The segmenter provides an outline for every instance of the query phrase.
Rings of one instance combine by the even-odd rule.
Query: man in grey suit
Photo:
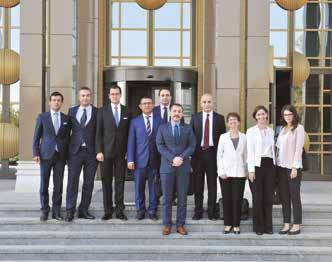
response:
[[[171,232],[172,220],[172,204],[173,186],[176,180],[176,190],[178,198],[176,225],[178,234],[185,235],[188,233],[184,227],[186,218],[187,204],[187,193],[189,180],[190,166],[190,162],[189,158],[195,150],[196,142],[195,136],[190,126],[181,122],[183,115],[183,107],[179,104],[173,104],[171,108],[171,121],[160,126],[158,131],[156,140],[157,148],[161,155],[161,163],[160,172],[163,194],[163,223],[164,227],[162,231],[163,235],[169,235]]]

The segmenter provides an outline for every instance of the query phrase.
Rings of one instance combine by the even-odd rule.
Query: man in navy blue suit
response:
[[[58,92],[53,92],[50,96],[49,101],[50,111],[41,114],[37,117],[33,140],[33,159],[40,164],[40,194],[41,212],[40,221],[46,221],[50,210],[49,203],[49,194],[48,190],[51,170],[53,170],[53,182],[54,186],[52,200],[52,218],[59,220],[63,220],[60,213],[62,198],[63,182],[64,170],[66,162],[69,141],[70,129],[70,122],[68,116],[60,112],[63,101],[63,95]]]
[[[135,218],[139,220],[144,219],[146,210],[145,205],[145,189],[146,181],[148,181],[149,191],[149,206],[147,211],[150,219],[157,220],[158,218],[156,213],[157,211],[156,180],[160,163],[160,157],[156,147],[156,135],[159,127],[162,122],[160,118],[155,116],[152,112],[153,108],[153,100],[149,97],[142,97],[139,106],[143,113],[131,121],[129,132],[127,155],[128,169],[134,170],[135,188],[135,200],[137,213]]]
[[[179,104],[173,104],[171,108],[171,121],[160,126],[157,134],[156,141],[157,148],[161,156],[161,162],[160,171],[163,193],[163,223],[164,227],[162,231],[163,235],[169,235],[171,232],[172,220],[172,197],[174,184],[176,180],[176,190],[178,199],[176,225],[178,234],[186,235],[187,231],[184,226],[186,218],[187,204],[187,196],[190,168],[190,162],[189,158],[194,152],[196,144],[196,139],[191,126],[181,122],[183,115],[183,107]]]
[[[161,88],[159,91],[159,99],[160,105],[154,107],[153,110],[153,115],[154,113],[155,117],[158,117],[162,119],[164,123],[167,123],[170,119],[170,112],[171,100],[172,98],[170,90],[166,88]]]
[[[80,104],[69,109],[68,115],[71,121],[71,134],[69,147],[68,170],[68,178],[66,204],[66,210],[67,212],[65,220],[69,222],[73,220],[76,208],[80,174],[83,167],[83,182],[81,200],[78,210],[78,218],[92,219],[96,218],[88,212],[92,196],[97,165],[95,146],[96,125],[98,109],[91,104],[91,97],[92,93],[90,87],[82,87],[79,91],[78,95]]]

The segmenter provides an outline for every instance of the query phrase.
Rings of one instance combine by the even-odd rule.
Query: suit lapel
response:
[[[94,123],[95,119],[97,109],[92,105],[91,104],[92,109],[91,107],[91,116],[90,120],[85,127],[86,129],[93,121]]]
[[[53,124],[51,113],[52,112],[47,112],[47,114],[46,121],[47,121],[50,128],[50,129],[54,135],[56,135],[55,128]]]
[[[107,108],[106,108],[110,116],[110,120],[112,124],[112,126],[113,124],[116,129],[117,127],[113,113],[111,104],[110,102],[107,106]]]

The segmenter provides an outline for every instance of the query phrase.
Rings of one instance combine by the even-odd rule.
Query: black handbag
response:
[[[241,208],[241,220],[248,220],[249,218],[249,201],[245,198],[242,199]],[[223,211],[223,201],[221,197],[217,206],[219,206],[219,219],[223,220],[222,219],[224,218]]]

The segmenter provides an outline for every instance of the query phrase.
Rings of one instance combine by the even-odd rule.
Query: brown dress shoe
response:
[[[162,234],[165,235],[169,235],[171,232],[171,228],[166,226],[165,225],[162,231]]]
[[[178,233],[182,235],[187,235],[188,234],[186,229],[183,227],[178,227],[177,229],[177,233]]]

